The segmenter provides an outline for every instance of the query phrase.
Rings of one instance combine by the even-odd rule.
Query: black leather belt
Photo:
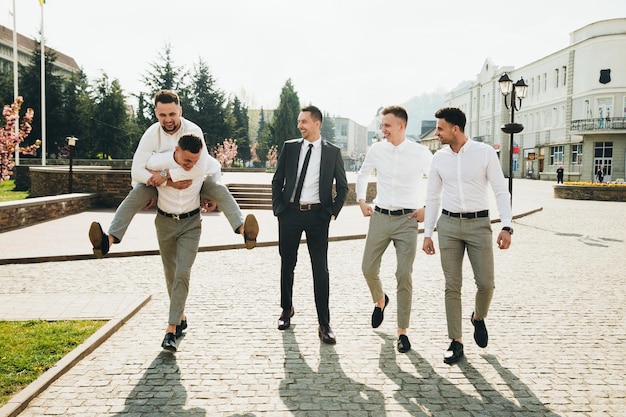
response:
[[[200,213],[200,208],[198,208],[192,211],[186,213],[180,214],[174,214],[165,212],[158,208],[157,207],[157,211],[159,214],[169,218],[174,218],[172,219],[179,220],[189,218],[194,216]]]
[[[456,213],[450,212],[445,209],[443,209],[441,214],[456,218],[466,219],[470,219],[479,218],[489,217],[489,212],[488,210],[484,210],[476,212],[464,213]]]
[[[321,203],[309,204],[303,204],[291,203],[290,202],[289,207],[294,208],[300,211],[309,211],[319,209],[323,208],[322,207]]]
[[[409,214],[415,211],[414,209],[408,209],[390,210],[384,209],[377,206],[375,206],[375,211],[385,215],[390,215],[395,216]]]

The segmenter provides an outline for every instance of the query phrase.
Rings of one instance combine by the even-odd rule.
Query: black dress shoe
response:
[[[293,305],[290,309],[283,309],[283,310],[280,317],[278,321],[278,329],[281,330],[285,330],[289,328],[290,326],[290,318],[294,316],[295,312]]]
[[[459,361],[464,355],[463,348],[463,344],[457,341],[453,340],[450,345],[448,349],[444,354],[444,363],[451,365]]]
[[[183,321],[182,319],[180,325],[176,325],[175,336],[176,338],[180,338],[183,334],[183,331],[187,329],[188,326],[187,321],[185,318]]]
[[[488,334],[484,320],[474,320],[474,313],[472,313],[471,322],[474,326],[474,339],[478,346],[482,348],[487,347],[488,343]]]
[[[97,222],[92,222],[89,231],[89,238],[92,244],[93,248],[93,252],[98,258],[102,258],[108,254],[109,250],[109,242],[108,235],[104,233],[99,223]]]
[[[318,334],[323,343],[330,344],[336,344],[336,339],[334,334],[332,330],[329,325],[320,325],[318,328]]]
[[[176,338],[174,333],[166,333],[166,334],[162,343],[162,348],[169,351],[174,352],[178,351],[177,350]]]
[[[384,307],[381,309],[380,307],[376,306],[372,314],[371,323],[373,328],[377,328],[382,324],[384,317],[384,311],[389,302],[389,298],[385,293],[384,297],[385,303],[384,302]]]
[[[403,334],[399,336],[397,343],[397,348],[398,352],[402,353],[406,353],[407,352],[411,349],[411,345],[408,336],[407,336]]]

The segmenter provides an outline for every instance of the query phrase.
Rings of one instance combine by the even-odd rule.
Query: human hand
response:
[[[507,249],[509,248],[511,244],[512,238],[510,233],[504,230],[501,230],[497,238],[497,244],[499,249]]]
[[[423,251],[428,255],[433,255],[436,253],[432,239],[428,237],[424,237],[423,246]]]
[[[217,207],[217,206],[216,202],[209,200],[203,200],[201,203],[201,210],[204,212],[209,212],[214,211]]]
[[[363,200],[361,200],[363,199],[359,200],[359,205],[361,210],[364,217],[370,217],[373,211],[373,208]]]
[[[415,218],[417,222],[422,222],[424,221],[425,213],[425,208],[419,208],[421,209],[417,209],[410,214],[409,214],[408,218],[410,219]]]
[[[168,185],[174,187],[172,188],[181,189],[185,189],[189,187],[192,183],[192,180],[183,180],[179,181],[175,181],[177,182],[170,181]]]

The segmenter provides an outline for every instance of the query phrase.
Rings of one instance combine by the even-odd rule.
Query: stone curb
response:
[[[46,389],[55,381],[70,369],[77,363],[93,351],[103,343],[144,306],[151,300],[151,295],[139,297],[124,311],[114,317],[84,342],[73,350],[52,367],[21,391],[10,399],[0,410],[0,417],[16,417],[23,411],[32,400]]]

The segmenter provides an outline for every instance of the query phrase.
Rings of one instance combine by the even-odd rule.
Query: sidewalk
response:
[[[410,334],[413,350],[403,356],[394,349],[396,307],[393,247],[386,253],[380,276],[391,299],[382,327],[373,331],[369,325],[372,303],[359,269],[364,239],[341,240],[366,234],[367,223],[357,206],[347,206],[331,227],[329,262],[331,277],[331,323],[339,341],[335,346],[323,345],[318,341],[307,249],[301,245],[294,289],[295,315],[290,329],[280,333],[275,327],[279,312],[279,258],[276,246],[277,224],[270,212],[255,212],[262,229],[256,249],[214,250],[224,246],[244,247],[240,236],[234,234],[221,214],[204,215],[202,251],[194,267],[187,310],[190,326],[175,356],[159,349],[167,310],[167,299],[158,255],[94,259],[87,237],[89,222],[99,219],[105,228],[113,211],[96,211],[0,234],[4,260],[26,252],[32,257],[68,256],[73,261],[0,264],[0,274],[5,277],[0,298],[0,319],[45,312],[49,319],[90,317],[110,320],[105,331],[49,373],[47,381],[40,381],[12,400],[13,411],[23,409],[19,416],[146,416],[169,415],[200,416],[474,416],[623,416],[626,405],[624,346],[626,342],[626,314],[624,310],[626,237],[620,225],[626,222],[625,204],[552,199],[552,183],[524,180],[514,182],[514,233],[512,249],[496,252],[496,292],[488,321],[491,345],[483,350],[473,344],[469,319],[464,323],[465,361],[450,368],[440,360],[447,343],[440,258],[418,253],[414,269],[414,298]],[[113,253],[129,255],[156,250],[152,213],[137,215],[122,244],[114,246]],[[475,289],[469,264],[465,265],[464,315],[471,314]]]

